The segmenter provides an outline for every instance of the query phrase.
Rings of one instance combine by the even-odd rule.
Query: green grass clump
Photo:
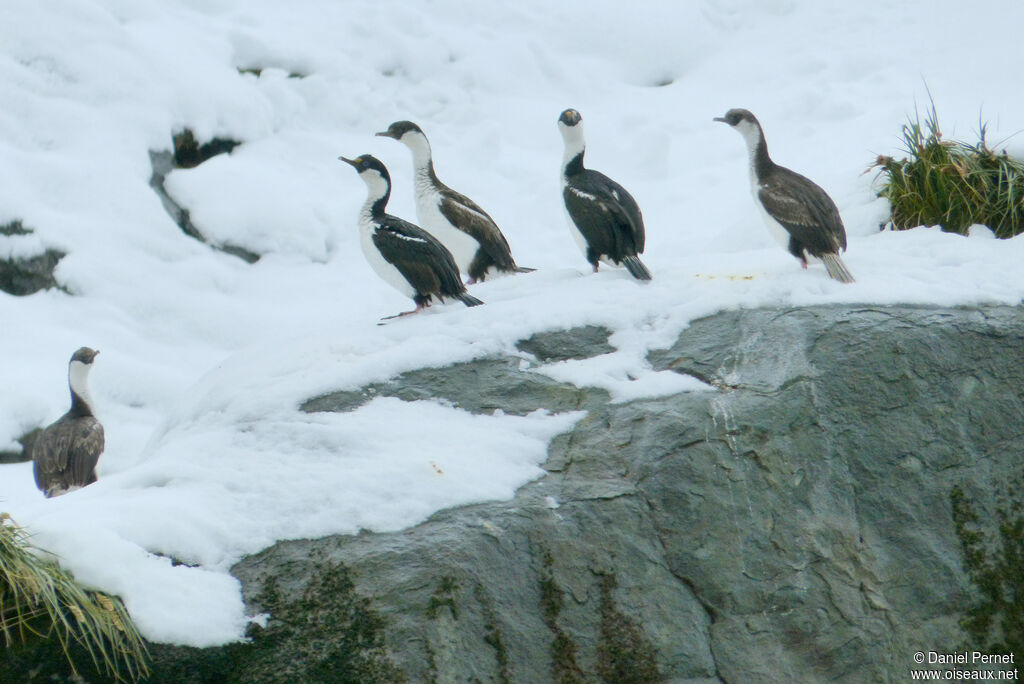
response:
[[[120,599],[99,592],[85,589],[69,574],[31,545],[22,529],[15,524],[7,514],[0,514],[0,637],[7,648],[35,640],[56,637],[75,677],[79,674],[71,655],[72,650],[87,652],[97,672],[101,672],[116,681],[133,682],[148,675],[146,647]]]
[[[990,148],[986,140],[987,123],[979,122],[979,140],[976,144],[944,139],[934,103],[931,99],[923,120],[919,112],[903,126],[902,134],[905,152],[910,156],[900,160],[881,155],[872,168],[880,168],[883,177],[878,196],[888,198],[891,208],[890,223],[893,229],[903,230],[922,225],[941,226],[944,231],[964,234],[974,224],[987,225],[1000,238],[1012,237],[1024,231],[1024,161],[1010,157],[1004,149],[1000,154]]]

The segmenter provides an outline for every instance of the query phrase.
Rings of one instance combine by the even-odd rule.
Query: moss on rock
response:
[[[613,592],[617,586],[617,580],[614,574],[603,576],[600,583],[601,599],[601,618],[597,660],[597,670],[602,681],[608,684],[655,684],[661,681],[657,666],[657,654],[653,645],[636,622],[621,612],[614,601]]]
[[[436,619],[439,615],[439,610],[444,607],[448,608],[453,619],[459,619],[459,612],[455,597],[458,586],[454,578],[450,575],[442,578],[438,588],[433,594],[428,605],[427,612],[428,616],[432,619]]]
[[[541,614],[546,625],[552,633],[551,654],[551,673],[553,684],[584,684],[586,679],[577,659],[577,645],[564,631],[558,623],[564,604],[563,591],[554,578],[554,559],[549,549],[541,548],[541,568],[538,581],[541,598]]]
[[[171,681],[182,684],[268,684],[280,682],[314,682],[330,684],[396,684],[405,681],[405,676],[390,660],[384,642],[385,621],[373,607],[370,599],[358,595],[350,572],[346,565],[317,560],[310,571],[313,577],[298,597],[290,597],[281,588],[277,577],[269,577],[254,602],[269,615],[265,628],[254,625],[249,630],[250,641],[212,649],[192,649],[166,646],[153,648],[153,681]]]
[[[1021,494],[1024,478],[1024,473],[1009,483],[998,493],[995,517],[997,525],[995,533],[986,534],[975,505],[960,486],[954,486],[950,494],[955,530],[961,543],[964,566],[979,596],[979,601],[966,612],[960,623],[971,639],[969,648],[991,653],[1014,654],[1016,663],[1024,657],[1024,498]]]
[[[497,676],[499,684],[512,684],[509,667],[509,657],[507,648],[504,642],[503,632],[494,610],[492,602],[485,592],[483,586],[478,584],[474,591],[474,595],[480,605],[485,622],[484,628],[486,632],[484,639],[485,643],[493,649],[497,670]]]

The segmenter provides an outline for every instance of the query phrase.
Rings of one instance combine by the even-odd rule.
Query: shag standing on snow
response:
[[[367,186],[368,195],[359,215],[359,223],[362,249],[371,266],[381,278],[401,292],[414,300],[417,309],[386,318],[392,318],[418,312],[431,304],[432,296],[442,300],[447,297],[456,298],[469,307],[484,303],[467,293],[451,253],[433,236],[418,226],[386,213],[385,209],[391,192],[390,176],[384,165],[372,155],[362,155],[354,159],[338,158],[354,167]]]
[[[581,115],[575,109],[567,109],[560,115],[558,123],[565,147],[563,159],[563,197],[574,237],[594,271],[598,271],[600,261],[624,266],[632,276],[640,280],[651,280],[651,274],[637,256],[644,251],[645,231],[641,212],[635,200],[622,186],[599,172],[583,168],[585,145]]]
[[[71,407],[69,411],[39,434],[32,444],[33,471],[37,487],[48,497],[58,496],[90,484],[96,481],[95,467],[105,445],[103,427],[95,416],[87,380],[95,357],[99,352],[83,346],[73,354],[70,361],[68,374],[71,397]]]
[[[839,252],[847,247],[846,234],[837,206],[825,191],[807,178],[775,163],[769,157],[762,127],[752,113],[744,109],[731,109],[722,117],[715,117],[714,121],[727,123],[740,133],[746,142],[750,159],[750,174],[754,198],[772,235],[798,259],[805,270],[808,265],[808,255],[823,262],[830,277],[844,283],[854,283],[854,278],[839,256]]]
[[[429,141],[419,126],[411,121],[398,121],[375,135],[396,139],[412,151],[415,175],[415,195],[418,220],[422,227],[440,240],[451,252],[459,269],[469,275],[469,284],[485,280],[490,270],[508,273],[529,272],[534,269],[518,267],[513,259],[507,240],[491,217],[473,201],[440,182],[434,171]]]

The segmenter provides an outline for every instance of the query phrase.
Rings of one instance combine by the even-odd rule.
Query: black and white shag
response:
[[[99,352],[83,346],[70,358],[68,375],[71,398],[71,409],[55,422],[47,427],[37,436],[32,444],[33,472],[37,487],[48,497],[58,496],[83,487],[96,481],[95,468],[105,444],[103,427],[95,416],[93,403],[88,386],[88,377],[95,357]]]
[[[418,222],[425,229],[440,240],[451,252],[459,269],[469,275],[469,284],[485,280],[489,273],[496,271],[506,273],[529,272],[533,269],[519,267],[513,259],[508,242],[496,223],[480,206],[464,195],[453,190],[439,180],[434,170],[430,143],[420,127],[411,121],[397,121],[376,135],[395,139],[409,148],[412,153],[415,176],[415,196]]]
[[[855,280],[839,256],[847,247],[846,231],[836,205],[825,191],[807,178],[775,163],[770,159],[762,127],[754,115],[746,109],[731,109],[724,115],[713,120],[728,124],[742,135],[747,145],[750,161],[750,175],[754,199],[771,233],[807,269],[809,257],[819,260],[825,265],[829,277],[844,283],[851,283]]]
[[[632,276],[640,280],[651,280],[651,274],[638,257],[645,249],[645,230],[641,212],[634,198],[619,184],[599,172],[583,167],[585,144],[581,115],[575,109],[567,109],[560,114],[558,124],[564,143],[563,169],[562,175],[563,197],[573,235],[594,271],[598,272],[599,262],[624,266]]]
[[[416,305],[415,310],[398,314],[400,316],[415,313],[431,305],[432,299],[454,298],[469,306],[483,304],[481,300],[468,294],[451,253],[432,235],[418,226],[386,213],[385,209],[391,192],[390,176],[384,165],[372,155],[362,155],[354,159],[338,158],[354,167],[367,186],[367,199],[359,214],[359,225],[363,252],[370,265],[381,278],[414,301]]]

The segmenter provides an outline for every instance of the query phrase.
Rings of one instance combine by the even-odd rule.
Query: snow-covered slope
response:
[[[545,370],[556,378],[607,387],[618,399],[701,388],[697,382],[649,371],[646,350],[669,344],[692,318],[728,307],[845,302],[1019,303],[1024,293],[1024,240],[967,239],[924,228],[904,233],[877,232],[886,212],[863,172],[878,153],[897,154],[899,127],[930,87],[948,135],[972,136],[982,112],[994,141],[1024,128],[1024,96],[997,67],[1021,62],[1022,49],[1011,39],[966,49],[964,27],[1019,27],[1024,6],[1012,0],[968,3],[764,0],[519,3],[217,0],[42,0],[5,7],[0,35],[0,224],[20,218],[35,234],[0,238],[0,257],[23,256],[53,246],[68,253],[56,275],[74,296],[53,290],[17,299],[0,292],[0,449],[66,410],[65,363],[81,344],[101,349],[91,381],[108,439],[97,485],[48,501],[33,488],[30,464],[0,466],[0,510],[8,511],[84,581],[122,595],[147,638],[204,646],[240,637],[246,617],[230,564],[280,539],[407,527],[445,506],[503,497],[541,472],[547,441],[579,416],[474,416],[442,404],[379,399],[348,415],[301,414],[300,401],[327,390],[358,387],[408,369],[506,352],[533,331],[590,323],[611,327],[616,353]],[[377,320],[411,305],[373,274],[359,251],[356,218],[365,186],[336,156],[371,152],[389,166],[395,183],[391,213],[414,219],[409,151],[372,133],[406,117],[420,123],[432,141],[438,176],[482,205],[503,228],[518,262],[538,271],[473,286],[486,307],[446,306],[378,328]],[[760,116],[774,159],[816,180],[835,197],[847,225],[853,286],[829,281],[820,265],[805,272],[767,235],[748,194],[746,151],[736,133],[710,120],[732,107],[747,107]],[[589,164],[627,186],[644,210],[651,284],[638,284],[622,270],[591,275],[563,220],[558,180],[562,144],[554,121],[570,105],[585,116]],[[253,266],[189,238],[171,221],[150,185],[150,150],[168,150],[172,134],[188,127],[203,141],[220,136],[244,141],[231,153],[168,176],[167,188],[212,242],[238,245],[265,255]]]

